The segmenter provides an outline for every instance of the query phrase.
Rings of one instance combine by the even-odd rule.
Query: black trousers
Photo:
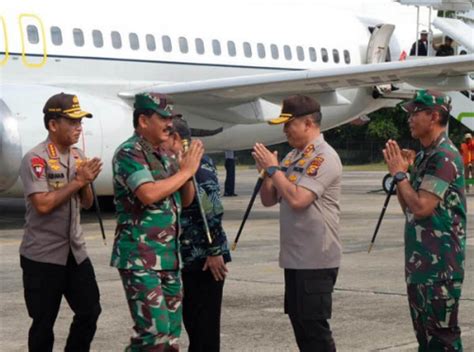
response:
[[[304,270],[297,269],[285,269],[285,313],[288,314],[292,325],[297,343],[300,351],[305,352],[316,352],[336,351],[335,342],[334,342],[328,321],[331,317],[332,311],[332,292],[337,278],[338,268],[332,268],[330,269]]]
[[[29,316],[34,320],[29,330],[28,345],[30,352],[48,352],[53,350],[54,338],[53,327],[59,311],[63,294],[74,314],[66,344],[65,351],[89,351],[96,329],[96,323],[101,311],[99,300],[99,292],[92,263],[88,258],[78,266],[74,258],[70,253],[66,266],[33,261],[21,256],[20,260],[23,273],[24,295]]]
[[[221,307],[224,281],[215,281],[210,270],[204,271],[183,271],[182,276],[183,288],[184,292],[183,299],[183,322],[189,338],[189,352],[214,352],[220,350],[220,327]]]
[[[224,194],[227,195],[231,195],[235,194],[235,159],[231,159],[227,158],[225,160],[225,164],[226,176],[224,186]]]

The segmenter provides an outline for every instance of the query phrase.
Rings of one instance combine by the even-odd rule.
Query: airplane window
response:
[[[55,45],[62,45],[63,42],[61,29],[60,28],[56,26],[52,26],[51,29],[51,35],[52,43]]]
[[[94,46],[98,48],[99,48],[103,47],[104,41],[103,43],[103,38],[102,34],[100,30],[93,30],[92,32],[93,42]]]
[[[179,43],[180,51],[183,53],[188,53],[189,49],[188,46],[188,42],[186,38],[184,37],[179,37]]]
[[[265,48],[263,44],[262,43],[258,43],[257,45],[257,49],[258,55],[260,58],[265,58],[266,54],[265,52]]]
[[[122,46],[122,42],[120,33],[116,31],[112,31],[111,33],[111,37],[112,43],[113,48],[118,49],[120,49]]]
[[[165,52],[171,52],[172,50],[172,43],[170,37],[166,35],[162,36],[162,42],[163,48]]]
[[[291,60],[292,59],[292,55],[291,48],[287,45],[286,45],[283,47],[284,51],[284,55],[287,60]]]
[[[346,64],[349,64],[351,62],[350,53],[348,50],[344,50],[344,60]]]
[[[244,55],[249,58],[252,57],[252,51],[250,43],[246,42],[243,43]]]
[[[28,25],[27,27],[27,31],[28,41],[32,44],[38,44],[39,42],[39,36],[37,27],[33,25]]]
[[[340,58],[339,53],[337,49],[333,49],[333,59],[335,63],[339,63],[340,62]]]
[[[139,48],[139,39],[137,34],[135,33],[129,33],[129,38],[130,46],[132,50],[138,50]]]
[[[304,49],[300,46],[297,46],[296,48],[298,60],[300,61],[304,61],[305,57],[304,53]]]
[[[151,34],[147,34],[146,37],[146,41],[147,49],[150,51],[154,51],[156,50],[156,46],[155,37]]]
[[[314,47],[310,47],[308,50],[309,52],[309,56],[311,61],[316,62],[317,60],[317,56],[316,51]]]
[[[236,47],[234,42],[232,41],[228,41],[227,43],[227,47],[229,56],[233,56],[232,57],[236,56]]]
[[[327,49],[323,48],[321,50],[321,54],[323,62],[328,62],[328,54]]]
[[[221,46],[219,41],[215,39],[212,42],[213,51],[216,56],[221,55]]]
[[[270,49],[271,47],[271,54],[273,59],[278,59],[279,57],[279,53],[278,46],[274,44],[271,44]]]
[[[80,47],[84,46],[84,37],[83,32],[82,30],[78,28],[74,28],[73,31],[73,37],[75,45]]]
[[[203,40],[200,38],[196,38],[195,40],[196,52],[201,55],[204,54],[205,50],[205,48]]]

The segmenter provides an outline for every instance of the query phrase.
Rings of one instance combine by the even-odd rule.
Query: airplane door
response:
[[[31,14],[22,14],[19,18],[19,23],[21,32],[22,56],[23,64],[28,67],[35,68],[41,68],[46,62],[47,53],[46,50],[46,44],[44,28],[42,22],[38,16]]]
[[[366,62],[367,64],[384,62],[388,52],[389,48],[389,42],[396,26],[389,24],[382,24],[382,25],[375,27],[373,31],[368,45]]]
[[[4,65],[5,65],[8,60],[9,55],[8,42],[7,32],[5,20],[1,15],[0,17],[0,67]]]

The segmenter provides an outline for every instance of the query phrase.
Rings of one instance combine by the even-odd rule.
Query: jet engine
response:
[[[15,183],[18,178],[22,155],[22,149],[20,137],[17,120],[13,118],[11,111],[4,101],[0,98],[0,192],[6,191]]]

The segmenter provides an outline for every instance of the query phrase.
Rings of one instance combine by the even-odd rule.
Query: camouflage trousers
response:
[[[461,294],[462,281],[445,281],[426,284],[408,284],[407,291],[411,317],[419,347],[418,351],[428,351],[432,352],[441,351],[462,351],[461,331],[458,325],[458,313],[459,301]]]
[[[181,333],[182,313],[182,285],[179,271],[132,270],[119,270],[132,318],[134,322],[133,333],[130,344],[124,351],[130,352],[147,351],[145,352],[179,351],[178,339]]]

